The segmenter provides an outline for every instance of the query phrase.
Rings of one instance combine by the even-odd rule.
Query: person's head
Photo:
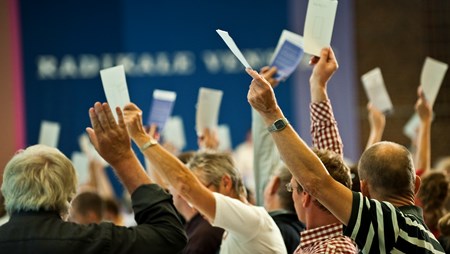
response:
[[[104,200],[103,198],[104,208],[104,215],[103,217],[105,221],[109,221],[114,223],[116,225],[122,226],[123,224],[123,220],[120,209],[120,205],[118,201],[116,199],[110,198],[105,198]]]
[[[76,195],[77,179],[76,172],[70,160],[58,150],[44,145],[34,145],[14,155],[5,168],[3,178],[3,183],[1,189],[5,198],[5,204],[7,212],[11,214],[23,211],[37,211],[41,210],[54,211],[58,212],[62,216],[67,215],[71,200]]]
[[[246,198],[246,191],[239,173],[234,166],[232,158],[229,153],[223,153],[207,151],[196,153],[190,160],[187,165],[199,179],[201,183],[208,187],[212,187],[215,191],[228,196],[236,198]]]
[[[105,205],[102,198],[98,194],[94,192],[82,192],[76,196],[72,202],[70,213],[71,221],[80,224],[91,224],[93,223],[98,224],[103,220],[105,208]]]
[[[395,143],[383,141],[375,144],[368,148],[361,156],[358,167],[358,171],[361,183],[361,190],[363,195],[383,201],[386,200],[393,200],[401,198],[406,198],[409,202],[413,202],[414,196],[420,185],[420,178],[416,177],[411,154],[405,147]]]
[[[352,185],[352,182],[350,174],[350,170],[343,160],[341,156],[333,151],[321,149],[313,149],[314,152],[320,159],[332,178],[343,185],[351,189]],[[331,214],[331,212],[326,208],[317,200],[306,193],[300,184],[292,176],[291,182],[292,192],[292,196],[297,214],[300,220],[305,221],[305,214],[304,205],[305,207],[304,199],[307,195],[312,201],[312,203],[325,213]]]
[[[275,209],[282,209],[290,211],[295,213],[294,202],[292,198],[292,194],[287,191],[285,187],[291,180],[292,176],[288,168],[283,164],[278,167],[275,171],[270,179],[267,184],[264,191],[264,203],[266,207],[269,211]],[[273,201],[275,198],[276,200],[275,205]],[[274,207],[278,205],[280,207]]]

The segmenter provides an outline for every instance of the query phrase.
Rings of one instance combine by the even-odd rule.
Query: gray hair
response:
[[[42,145],[34,145],[16,154],[7,164],[5,168],[2,188],[1,189],[5,198],[5,203],[6,209],[9,214],[22,211],[36,211],[40,210],[55,211],[59,213],[63,216],[67,215],[71,199],[76,195],[77,179],[76,172],[70,160],[57,149]]]
[[[232,181],[232,186],[234,190],[237,195],[245,197],[246,195],[246,191],[242,181],[241,175],[235,167],[232,157],[227,153],[223,153],[208,151],[201,152],[197,152],[189,161],[187,165],[190,169],[194,172],[198,171],[202,176],[204,180],[218,188],[220,185],[221,180],[224,175],[228,175]]]

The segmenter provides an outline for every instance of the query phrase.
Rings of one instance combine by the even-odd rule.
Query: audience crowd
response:
[[[259,73],[250,69],[245,70],[252,77],[247,98],[252,109],[252,128],[246,143],[239,148],[240,153],[218,152],[219,141],[214,130],[205,129],[198,138],[199,150],[180,153],[164,148],[171,146],[159,140],[156,126],[143,126],[141,109],[131,102],[123,108],[111,109],[107,103],[96,102],[89,110],[91,126],[86,129],[92,144],[100,156],[111,166],[127,192],[125,197],[115,194],[104,165],[91,157],[88,181],[79,185],[75,169],[70,160],[57,149],[41,145],[31,146],[17,152],[2,170],[0,201],[0,248],[3,253],[298,253],[450,253],[450,206],[449,185],[450,159],[444,158],[432,170],[430,145],[432,110],[420,87],[415,108],[420,120],[413,155],[402,145],[382,140],[386,120],[384,114],[369,103],[368,110],[370,133],[365,150],[357,164],[351,165],[344,161],[343,144],[327,90],[329,81],[338,68],[338,62],[331,47],[322,49],[320,56],[311,57],[312,72],[309,85],[311,93],[310,112],[312,147],[308,146],[290,124],[277,102],[275,89],[279,84],[276,67],[264,67]],[[132,148],[133,141],[147,160],[145,169]],[[117,113],[118,121],[113,117],[112,109]]]

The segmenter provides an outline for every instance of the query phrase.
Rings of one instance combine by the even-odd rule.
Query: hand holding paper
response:
[[[305,52],[311,54],[315,56],[320,56],[321,49],[330,46],[338,1],[334,0],[309,0],[305,23],[304,30],[304,48]]]
[[[271,66],[277,67],[278,71],[276,77],[275,77],[278,81],[287,79],[297,67],[301,60],[304,52],[303,49],[303,37],[297,34],[291,32],[287,30],[283,30],[274,53],[271,60]]]
[[[130,102],[130,100],[126,81],[124,67],[121,65],[101,70],[100,73],[105,94],[109,105],[117,123],[118,118],[116,112],[116,107],[120,107],[122,109],[126,104]]]
[[[393,110],[393,106],[389,96],[386,89],[380,68],[376,68],[364,74],[361,78],[362,82],[369,100],[376,108],[384,113],[391,113]]]
[[[151,108],[147,124],[150,126],[152,124],[157,124],[157,131],[161,133],[163,130],[166,123],[172,112],[176,97],[176,93],[174,92],[156,89],[153,93],[153,99]]]
[[[216,30],[216,31],[221,37],[227,45],[232,52],[246,68],[252,68],[247,61],[237,46],[234,41],[229,35],[227,31],[223,31],[219,29]]]
[[[198,136],[202,136],[204,128],[207,128],[211,130],[215,130],[217,128],[219,112],[223,91],[205,88],[200,88],[198,98],[197,104],[196,121],[196,130]]]

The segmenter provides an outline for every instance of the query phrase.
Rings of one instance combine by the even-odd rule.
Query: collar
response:
[[[313,244],[317,242],[336,237],[344,235],[343,234],[343,225],[339,223],[333,223],[335,224],[331,224],[319,227],[313,229],[309,229],[301,232],[301,241],[300,248],[304,248],[305,247]]]

